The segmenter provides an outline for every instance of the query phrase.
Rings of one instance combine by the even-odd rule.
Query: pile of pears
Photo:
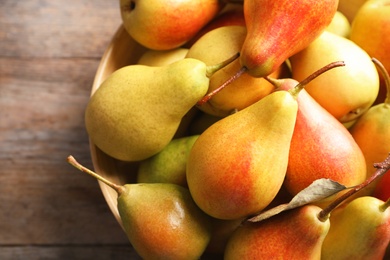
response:
[[[219,8],[197,30],[173,46],[160,48],[156,39],[151,46],[138,42],[147,49],[137,62],[118,69],[106,78],[91,97],[85,111],[85,125],[91,142],[105,154],[120,162],[136,164],[135,181],[124,185],[115,184],[79,164],[72,156],[68,160],[79,169],[92,175],[118,192],[118,209],[123,226],[131,244],[143,259],[206,259],[207,255],[228,259],[383,259],[390,247],[389,171],[390,163],[390,78],[386,67],[347,37],[348,33],[334,25],[336,17],[340,17],[337,0],[266,1],[262,0],[228,1],[190,0]],[[319,179],[331,180],[351,189],[365,183],[364,187],[350,195],[344,191],[278,214],[262,221],[254,222],[249,220],[267,210],[292,200],[303,190]],[[126,11],[142,16],[143,1],[129,1]],[[128,24],[122,15],[125,28],[134,39],[145,39],[145,35],[137,37],[137,23]],[[378,94],[381,88],[386,89],[384,98]]]

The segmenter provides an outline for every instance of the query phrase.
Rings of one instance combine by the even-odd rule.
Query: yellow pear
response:
[[[321,259],[326,260],[341,260],[348,259],[375,260],[383,259],[387,247],[390,241],[390,199],[386,202],[370,196],[363,196],[353,200],[346,205],[335,209],[330,216],[330,228],[322,246],[322,250]]]
[[[277,194],[281,187],[286,173],[288,159],[289,147],[295,123],[298,108],[295,96],[287,91],[276,91],[244,109],[222,119],[212,125],[201,134],[192,147],[187,164],[187,183],[192,196],[197,205],[206,213],[216,218],[229,220],[241,218],[260,211],[270,204]]]
[[[351,29],[351,25],[348,19],[344,14],[337,10],[330,24],[327,26],[326,30],[340,36],[348,38]]]
[[[118,69],[107,78],[93,94],[87,106],[85,113],[85,125],[91,141],[101,150],[112,157],[124,161],[137,161],[146,159],[161,151],[172,139],[178,129],[183,118],[206,93],[209,85],[209,75],[238,57],[233,57],[214,66],[207,66],[201,61],[194,59],[183,59],[165,66],[157,67],[142,65],[131,65]]]
[[[189,49],[185,48],[174,48],[176,49],[166,50],[147,50],[140,58],[137,63],[138,64],[142,65],[155,66],[162,66],[167,65],[179,60],[184,59]]]
[[[360,8],[367,0],[339,0],[338,9],[341,12],[345,15],[350,22],[352,22],[356,14]]]
[[[305,49],[290,58],[292,70],[292,77],[299,81],[311,74],[314,68],[321,67],[333,61],[345,61],[345,67],[330,71],[308,84],[305,88],[308,93],[322,106],[331,114],[343,123],[352,121],[364,113],[374,102],[378,94],[380,82],[378,72],[369,55],[360,47],[350,40],[332,33],[325,31]]]

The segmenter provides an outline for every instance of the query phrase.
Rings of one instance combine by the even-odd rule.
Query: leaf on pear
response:
[[[322,200],[339,192],[343,190],[347,189],[347,187],[335,181],[329,179],[321,178],[323,179],[318,179],[294,196],[289,203],[279,205],[268,210],[264,211],[253,217],[248,219],[247,221],[254,222],[258,222],[264,220],[280,213],[281,212],[292,209],[311,203]]]

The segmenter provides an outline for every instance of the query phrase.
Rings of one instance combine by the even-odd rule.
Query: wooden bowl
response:
[[[95,76],[92,88],[91,95],[96,91],[104,80],[112,73],[116,70],[127,65],[135,64],[146,49],[133,40],[126,31],[122,25],[117,30],[102,57]],[[107,155],[94,145],[90,139],[90,151],[95,172],[107,179],[117,184],[123,185],[127,183],[134,182],[137,169],[137,163],[129,163],[119,161]],[[107,203],[114,216],[123,228],[117,207],[117,193],[111,188],[99,181],[100,188]]]

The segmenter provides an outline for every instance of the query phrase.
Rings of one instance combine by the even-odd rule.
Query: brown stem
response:
[[[370,184],[375,180],[390,170],[390,152],[388,156],[383,162],[379,163],[374,163],[374,167],[377,169],[373,175],[368,178],[362,183],[358,185],[353,187],[347,192],[337,198],[325,208],[318,214],[318,218],[322,221],[325,221],[329,216],[331,211],[337,207],[339,205],[348,198],[356,193]]]
[[[238,78],[244,73],[248,70],[244,67],[242,67],[239,71],[230,78],[220,86],[211,92],[206,95],[200,100],[197,103],[198,106],[200,106],[204,104],[210,100],[213,96],[219,92],[228,85],[230,84]]]
[[[342,66],[345,66],[345,62],[343,61],[335,61],[337,62],[332,62],[319,69],[300,82],[299,83],[299,84],[292,89],[291,89],[290,93],[294,96],[295,96],[310,82],[325,72],[334,68]]]
[[[372,58],[372,60],[378,69],[379,71],[382,75],[385,81],[386,90],[387,90],[386,98],[384,102],[385,104],[390,105],[390,78],[389,74],[387,70],[384,66],[378,59],[374,58]]]

